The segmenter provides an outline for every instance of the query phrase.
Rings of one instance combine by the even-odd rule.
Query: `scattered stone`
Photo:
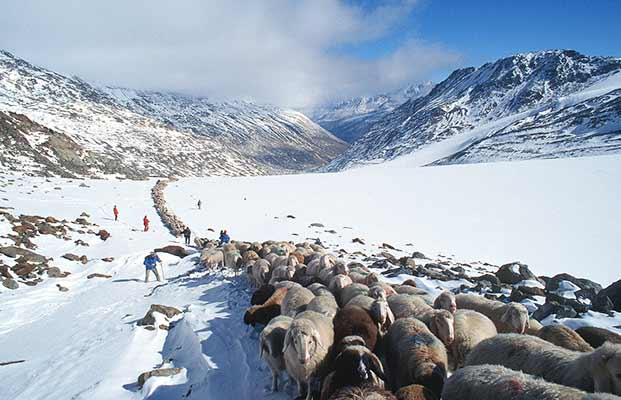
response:
[[[82,255],[79,259],[79,261],[83,264],[87,264],[89,260],[88,259],[86,255]]]
[[[55,285],[57,286],[60,292],[65,292],[69,291],[69,289],[60,285],[60,284]]]
[[[155,252],[160,252],[170,254],[178,257],[183,258],[187,257],[189,255],[188,251],[184,248],[180,246],[176,245],[170,245],[160,248],[154,249]]]
[[[89,188],[91,186],[89,186],[82,182],[83,183],[80,183],[79,187],[85,188]]]
[[[170,326],[169,325],[161,324],[160,324],[158,328],[161,330],[168,330],[166,331],[170,330]]]
[[[148,326],[144,326],[144,329],[151,331],[157,330],[156,329],[156,327],[151,325],[146,325]]]
[[[358,238],[354,238],[352,241],[353,243],[357,243],[363,245],[365,245],[365,243],[362,239]]]
[[[496,277],[497,276],[501,283],[510,284],[515,284],[524,280],[530,280],[539,281],[536,275],[531,272],[527,265],[517,262],[513,263],[505,264],[500,267],[496,273]]]
[[[113,276],[99,273],[92,273],[87,276],[87,279],[99,278],[103,278],[108,279],[112,277]]]
[[[155,376],[158,377],[164,377],[173,376],[178,374],[182,372],[182,368],[165,368],[161,369],[157,369],[152,371],[142,373],[138,378],[138,383],[139,387],[142,387],[148,379]]]
[[[296,217],[292,215],[287,215],[286,218],[292,219],[296,219]]]
[[[84,218],[82,217],[75,219],[75,223],[85,226],[90,225],[90,222]]]
[[[325,230],[326,233],[334,234],[338,233],[334,230]]]
[[[34,264],[24,263],[18,263],[12,267],[11,268],[16,275],[23,278],[29,276],[37,267],[38,266]]]
[[[396,250],[396,248],[391,245],[387,243],[382,243],[381,248],[392,250]]]
[[[97,236],[99,236],[101,240],[105,241],[111,236],[109,232],[103,229],[97,233]]]
[[[59,269],[61,268],[55,267],[51,267],[46,270],[48,277],[53,278],[64,278],[71,274],[69,273],[71,272],[64,272]]]
[[[19,285],[14,279],[10,278],[7,278],[2,281],[2,285],[7,288],[13,290],[18,289]]]
[[[154,312],[158,312],[165,315],[167,318],[171,318],[181,313],[181,311],[176,308],[164,305],[152,304],[149,310],[145,316],[136,323],[140,326],[149,325],[155,325],[155,319],[153,315]]]
[[[100,259],[105,262],[110,262],[114,261],[114,257],[107,257]]]
[[[80,239],[77,240],[73,242],[77,245],[88,247],[89,247],[89,244]]]
[[[574,276],[564,273],[555,275],[555,276],[546,281],[546,290],[551,291],[555,291],[559,290],[562,281],[568,281],[572,283],[581,289],[587,289],[592,288],[598,294],[602,289],[601,285],[588,279],[576,278]]]
[[[310,227],[316,227],[321,228],[326,227],[323,224],[319,223],[312,223],[311,222]]]
[[[427,258],[422,252],[416,251],[414,253],[413,251],[412,258],[424,259],[428,259]]]
[[[550,315],[555,314],[557,318],[573,318],[577,316],[576,311],[570,306],[566,305],[562,305],[555,302],[547,302],[538,308],[532,315],[533,318],[539,321],[543,320]]]
[[[613,305],[615,311],[621,311],[621,280],[618,280],[599,292],[597,297],[604,296],[609,298]]]
[[[47,258],[43,256],[26,249],[21,248],[13,246],[9,246],[5,247],[0,247],[0,253],[6,256],[11,258],[15,258],[18,256],[24,257],[27,262],[43,263],[47,262]]]
[[[80,256],[78,256],[74,254],[70,253],[67,253],[65,254],[61,257],[71,261],[80,261]]]
[[[84,212],[83,211],[80,215],[81,217],[90,218],[90,215],[88,213]]]
[[[45,221],[48,223],[58,223],[59,221],[55,218],[51,216],[49,216],[45,218]]]
[[[8,266],[4,265],[0,265],[0,276],[6,278],[12,278],[12,276],[9,272]]]

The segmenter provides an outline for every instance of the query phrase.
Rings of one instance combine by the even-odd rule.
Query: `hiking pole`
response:
[[[159,264],[160,262],[160,267],[162,271],[162,280],[166,279],[164,273],[163,262],[160,261]]]

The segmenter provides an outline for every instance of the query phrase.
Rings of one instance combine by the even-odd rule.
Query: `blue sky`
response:
[[[547,49],[574,49],[588,55],[621,56],[621,0],[542,0],[538,1],[478,0],[459,1],[419,0],[409,15],[396,26],[390,34],[376,41],[358,45],[344,46],[340,51],[367,59],[383,56],[397,48],[406,40],[411,37],[459,52],[463,66],[477,66],[515,53]],[[352,4],[362,5],[366,10],[375,7],[380,3],[371,0],[357,1],[351,0]],[[439,77],[449,71],[437,71],[435,75]]]

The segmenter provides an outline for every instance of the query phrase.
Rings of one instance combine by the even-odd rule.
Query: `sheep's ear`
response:
[[[369,353],[368,355],[371,362],[371,368],[370,368],[376,375],[379,378],[386,382],[386,378],[381,362],[378,357],[374,354],[373,353]]]
[[[291,342],[291,331],[287,331],[284,341],[284,347],[282,351],[283,353],[284,354],[287,350]]]

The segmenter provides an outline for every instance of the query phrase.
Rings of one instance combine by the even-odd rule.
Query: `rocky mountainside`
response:
[[[227,104],[210,103],[207,99],[176,94],[95,87],[78,78],[69,78],[33,65],[0,50],[0,111],[4,111],[3,121],[13,118],[13,136],[21,135],[20,146],[14,146],[12,141],[3,141],[3,150],[12,156],[3,158],[14,169],[45,170],[45,164],[34,167],[40,161],[38,143],[29,140],[24,135],[32,130],[41,131],[47,129],[54,132],[53,137],[62,137],[72,143],[71,155],[66,156],[90,166],[86,171],[60,158],[56,159],[62,169],[74,175],[104,175],[113,174],[130,177],[178,175],[185,176],[220,175],[248,175],[299,171],[323,165],[344,150],[346,144],[298,112],[244,102]]]
[[[310,112],[311,118],[321,126],[347,142],[352,143],[367,132],[369,128],[387,114],[405,102],[428,94],[433,87],[433,83],[428,82],[418,85],[411,85],[401,90],[390,93],[367,97],[363,96],[353,98],[319,107]]]
[[[562,50],[520,54],[475,68],[466,68],[455,71],[447,79],[435,86],[428,95],[408,101],[376,122],[365,135],[324,169],[334,171],[365,163],[389,160],[401,155],[411,153],[439,142],[447,143],[432,162],[438,164],[478,162],[604,154],[619,151],[621,143],[621,120],[619,109],[621,86],[621,58],[591,57],[569,50]]]

